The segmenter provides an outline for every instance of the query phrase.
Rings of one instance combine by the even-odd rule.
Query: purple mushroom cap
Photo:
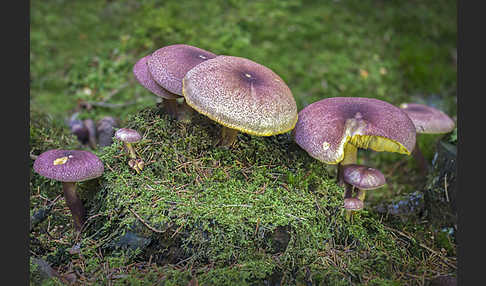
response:
[[[296,102],[290,89],[278,75],[268,68],[264,66],[245,58],[229,56],[219,56],[202,63],[190,70],[184,78],[183,94],[189,106],[224,126],[247,133],[260,136],[267,136],[284,133],[294,128],[298,118]]]
[[[415,127],[410,118],[399,108],[391,104],[377,99],[369,98],[345,97],[336,97],[325,99],[312,103],[299,112],[299,119],[293,131],[295,142],[313,157],[328,164],[336,164],[343,160],[345,144],[352,144],[357,148],[370,149],[378,151],[396,152],[402,154],[410,155],[415,145],[416,136]]]
[[[181,44],[177,44],[161,48],[155,51],[148,60],[148,67],[153,79],[162,87],[171,92],[178,95],[182,95],[182,81],[187,72],[197,65],[209,59],[215,58],[217,55],[205,50],[192,46]]]
[[[105,170],[102,161],[95,155],[89,151],[75,150],[67,150],[53,149],[45,152],[39,155],[35,161],[33,167],[36,172],[41,175],[48,178],[63,182],[78,182],[92,179],[101,176]]]
[[[147,64],[148,60],[151,56],[149,55],[142,58],[134,65],[133,70],[135,77],[140,84],[153,93],[158,96],[167,99],[174,99],[182,97],[172,93],[166,90],[159,85],[152,77],[149,71]]]
[[[354,198],[345,198],[344,201],[344,208],[348,210],[359,210],[363,209],[364,205],[363,201],[353,197]]]
[[[439,134],[451,132],[454,129],[455,125],[454,121],[447,115],[443,112],[435,108],[426,105],[414,103],[404,103],[399,106],[410,118],[414,124],[416,128],[416,133],[435,134]]]
[[[117,139],[127,143],[135,143],[140,141],[141,140],[141,136],[139,132],[133,129],[125,128],[119,128],[115,133],[115,138],[117,138]]]
[[[383,174],[378,170],[367,166],[354,164],[349,164],[343,166],[343,177],[345,182],[354,186],[359,189],[364,190],[370,190],[380,188],[386,184],[386,180]]]

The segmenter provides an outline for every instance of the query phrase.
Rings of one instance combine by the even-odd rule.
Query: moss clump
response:
[[[138,130],[144,137],[134,148],[147,164],[140,175],[129,168],[122,144],[118,142],[97,152],[106,165],[100,191],[95,194],[89,206],[89,215],[96,215],[89,222],[82,243],[82,256],[92,258],[84,262],[84,272],[94,271],[101,261],[98,254],[102,252],[104,259],[117,257],[114,267],[134,262],[149,261],[164,269],[163,275],[146,275],[144,281],[153,276],[154,281],[165,281],[163,285],[186,285],[194,275],[202,285],[252,285],[279,281],[290,285],[307,281],[337,285],[368,283],[380,276],[379,284],[401,282],[405,279],[402,272],[415,272],[424,267],[424,249],[409,248],[413,242],[401,240],[388,231],[382,223],[365,211],[355,215],[352,224],[344,219],[342,207],[343,189],[337,186],[334,177],[323,164],[313,159],[293,142],[288,134],[261,138],[239,133],[236,145],[232,149],[216,148],[211,144],[219,133],[219,127],[203,116],[195,114],[191,124],[174,121],[159,113],[159,109],[155,107],[145,109],[129,118],[127,127]],[[131,237],[134,244],[122,244]],[[142,241],[139,248],[133,247],[137,241]],[[121,280],[130,279],[134,276],[130,275]]]

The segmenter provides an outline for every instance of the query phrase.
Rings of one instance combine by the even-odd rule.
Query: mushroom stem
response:
[[[366,190],[359,189],[357,194],[357,198],[362,201],[364,202],[364,200],[366,196]]]
[[[136,159],[136,154],[132,144],[127,142],[125,142],[125,145],[129,153],[130,158],[135,159]]]
[[[238,130],[229,128],[225,126],[222,126],[220,139],[217,145],[224,147],[229,147],[233,145],[236,140],[238,132],[240,132]]]
[[[177,118],[177,110],[178,108],[177,103],[177,99],[173,98],[175,99],[164,99],[163,102],[163,107],[165,111],[169,116],[173,118]]]
[[[75,182],[62,182],[64,196],[66,203],[70,210],[73,218],[74,223],[74,227],[77,232],[81,231],[81,229],[84,223],[85,210],[82,202],[76,193],[76,189]]]
[[[191,120],[191,118],[193,110],[186,102],[184,99],[181,104],[178,108],[177,120],[183,122],[187,122],[188,124]]]
[[[343,174],[343,167],[344,165],[353,164],[357,163],[357,147],[349,143],[345,145],[344,150],[344,156],[342,161],[338,163],[338,172],[337,170],[338,185],[343,186],[347,185],[344,181]]]
[[[429,166],[419,147],[418,142],[416,142],[414,149],[412,152],[412,154],[418,165],[421,171],[424,175],[428,173],[429,167]]]

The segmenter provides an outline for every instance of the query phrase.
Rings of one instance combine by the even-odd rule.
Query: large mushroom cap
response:
[[[454,129],[455,125],[454,121],[447,115],[443,112],[435,108],[426,105],[414,103],[404,103],[399,106],[410,118],[414,124],[416,128],[416,133],[437,134],[448,133]]]
[[[354,164],[349,164],[343,166],[343,177],[345,182],[354,186],[359,189],[364,190],[370,190],[380,188],[386,184],[386,180],[383,174],[378,170],[367,166]]]
[[[115,133],[115,138],[117,138],[117,139],[127,143],[136,143],[140,141],[141,140],[141,136],[139,132],[133,129],[125,128],[119,128]]]
[[[152,77],[149,71],[147,64],[148,60],[151,56],[149,55],[142,58],[134,65],[133,70],[135,77],[140,84],[153,93],[158,96],[167,99],[173,99],[180,98],[180,96],[172,93],[166,90],[159,85]]]
[[[295,100],[290,89],[278,75],[268,68],[264,66],[245,58],[229,56],[219,56],[202,63],[195,67],[187,73],[183,81],[183,94],[188,105],[217,122],[227,127],[251,134],[262,136],[268,136],[287,132],[293,128],[297,121],[297,108]]]
[[[188,71],[197,65],[209,59],[215,58],[217,55],[205,50],[193,46],[181,44],[177,44],[161,48],[155,51],[148,60],[148,67],[153,79],[160,85],[167,90],[178,95],[182,95],[182,80]]]
[[[395,152],[409,155],[414,148],[416,137],[415,126],[409,117],[399,108],[383,101],[371,98],[341,97],[323,99],[309,105],[299,112],[299,119],[293,132],[296,143],[313,157],[328,164],[336,164],[343,160],[345,144],[353,144],[356,148],[371,149],[377,151]]]
[[[63,182],[76,182],[88,180],[101,176],[105,170],[102,161],[95,155],[89,151],[75,150],[66,150],[54,149],[42,153],[35,161],[33,167],[36,172],[41,175],[48,178]]]

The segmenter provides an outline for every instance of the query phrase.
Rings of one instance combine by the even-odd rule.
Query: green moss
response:
[[[239,134],[236,146],[230,149],[216,148],[211,144],[219,133],[219,126],[196,113],[191,124],[185,124],[171,120],[160,114],[158,107],[152,107],[130,117],[128,127],[143,133],[143,141],[134,147],[147,164],[142,173],[138,174],[129,168],[122,144],[118,142],[97,152],[105,165],[105,173],[100,181],[101,187],[90,202],[90,213],[98,215],[90,222],[83,239],[83,256],[91,257],[97,248],[102,249],[105,258],[120,257],[110,262],[113,267],[125,265],[131,261],[151,261],[161,266],[176,265],[190,267],[203,285],[252,285],[276,277],[294,283],[307,279],[304,270],[307,266],[316,280],[331,283],[360,283],[373,275],[390,282],[401,280],[393,270],[412,271],[423,259],[419,254],[411,253],[376,219],[366,211],[356,214],[352,224],[345,221],[342,208],[343,189],[336,185],[333,171],[309,156],[292,141],[288,134],[268,137],[261,137]],[[184,270],[166,270],[163,285],[179,285],[190,281],[191,275]],[[144,244],[136,251],[120,245],[119,239],[128,232],[150,240],[150,244]],[[86,262],[86,272],[93,271],[101,261],[93,257]]]

